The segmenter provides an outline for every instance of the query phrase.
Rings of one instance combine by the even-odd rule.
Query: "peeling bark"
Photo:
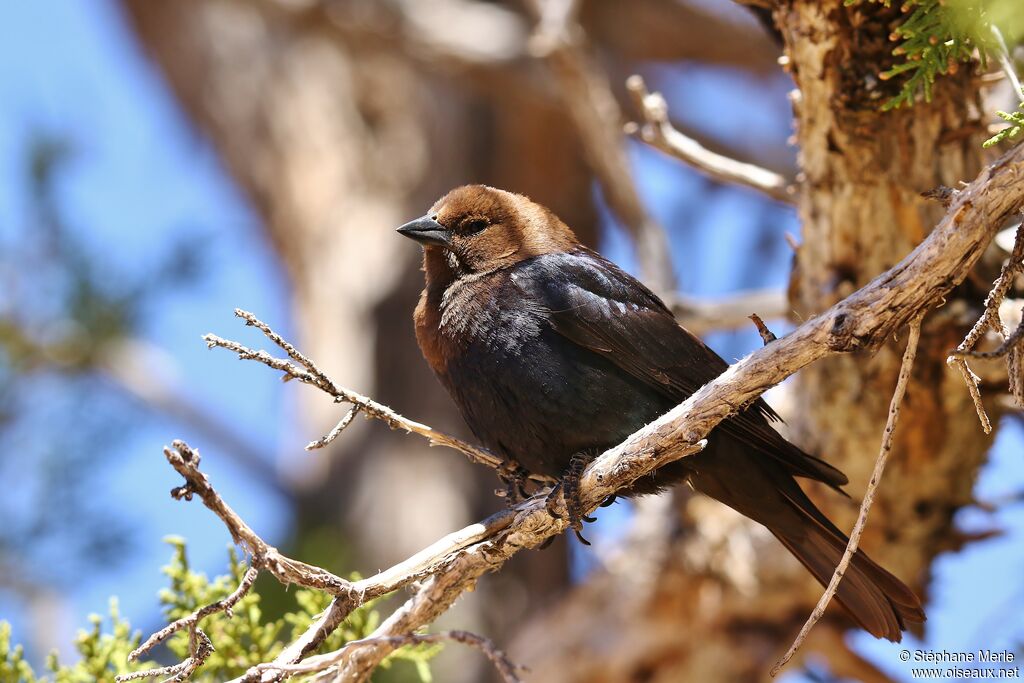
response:
[[[422,40],[403,52],[412,36],[378,31],[403,24],[393,16],[399,0],[373,4],[385,19],[360,33],[356,24],[332,28],[328,17],[282,21],[284,3],[231,0],[123,1],[140,38],[159,64],[187,113],[213,142],[229,170],[251,199],[289,276],[298,341],[333,376],[435,426],[458,431],[460,424],[421,359],[407,321],[421,283],[415,250],[391,236],[391,228],[418,213],[450,185],[479,180],[523,192],[546,204],[592,241],[591,179],[572,126],[515,47],[498,55],[437,57],[437,44]],[[776,10],[798,91],[794,101],[803,182],[799,199],[804,233],[791,284],[791,301],[801,319],[819,313],[902,258],[929,230],[942,210],[917,196],[921,191],[974,176],[981,164],[978,96],[970,75],[962,73],[937,84],[934,102],[905,112],[877,113],[886,87],[872,80],[885,56],[892,12],[873,5],[844,10],[840,0],[795,0]],[[726,681],[759,679],[788,644],[821,590],[765,530],[705,498],[678,496],[682,522],[666,512],[673,500],[646,499],[631,538],[601,571],[521,632],[513,657],[530,665],[532,681]],[[963,331],[939,314],[927,322],[892,461],[862,544],[874,557],[920,590],[926,587],[931,561],[947,547],[954,510],[970,501],[971,486],[989,443],[980,433],[965,389],[942,362]],[[490,473],[479,480],[456,458],[389,437],[353,429],[334,456],[314,455],[304,479],[292,483],[300,526],[345,526],[363,563],[384,567],[469,519],[474,505],[492,507]],[[789,417],[794,439],[850,474],[850,493],[857,499],[870,470],[899,363],[900,342],[818,363],[800,376]],[[668,20],[699,11],[646,1],[624,14],[622,2],[585,2],[582,21],[594,40],[635,57],[698,56],[692,32]],[[850,623],[834,608],[815,630],[800,656],[823,653],[835,674],[872,682],[887,679],[846,648],[840,634]],[[502,575],[481,584],[543,604],[565,579],[563,558],[551,550],[519,558],[524,584]],[[315,398],[302,407],[303,424],[297,447],[338,420],[337,412]],[[857,510],[853,502],[825,494],[816,498],[839,525],[849,528]],[[697,33],[714,60],[732,64],[736,49],[712,50],[723,30],[717,23]],[[773,48],[759,40],[740,65],[761,71]],[[858,330],[838,326],[832,343],[853,347],[859,343]],[[519,621],[531,608],[522,607],[494,620]],[[403,498],[402,506],[373,506],[383,496]],[[526,35],[505,15],[512,39]],[[662,29],[650,41],[637,26]]]
[[[799,144],[799,163],[804,176],[799,199],[803,236],[791,282],[791,302],[800,320],[816,314],[871,280],[921,241],[944,211],[940,203],[923,198],[920,193],[973,176],[981,166],[984,131],[977,82],[968,69],[941,80],[932,102],[881,114],[877,109],[901,84],[879,81],[874,74],[891,59],[889,33],[901,16],[898,8],[844,8],[838,2],[798,2],[777,11],[797,87],[793,100]],[[992,441],[981,432],[970,399],[959,377],[946,368],[945,357],[967,331],[962,325],[940,314],[927,325],[894,446],[895,458],[886,474],[875,515],[865,534],[865,544],[877,559],[921,592],[927,588],[932,558],[947,547],[954,511],[970,502],[974,479]],[[857,496],[870,475],[874,447],[886,418],[886,401],[898,374],[902,344],[894,340],[869,356],[861,353],[828,360],[803,372],[794,391],[796,402],[795,437],[801,445],[840,467],[851,479],[849,490]],[[841,527],[850,528],[855,512],[832,504],[830,514]]]
[[[920,242],[943,213],[940,204],[920,198],[920,192],[973,177],[981,167],[983,130],[977,84],[966,70],[937,84],[934,101],[906,111],[878,112],[891,86],[875,78],[888,55],[890,24],[897,12],[866,3],[859,9],[842,8],[842,1],[795,0],[775,9],[797,90],[792,94],[801,174],[799,203],[804,235],[794,265],[789,296],[798,321],[816,315],[890,268]],[[764,530],[706,498],[680,497],[681,527],[666,527],[664,515],[644,515],[630,545],[553,610],[522,631],[512,656],[532,664],[534,681],[728,681],[761,679],[789,644],[821,593],[821,586]],[[895,449],[861,545],[874,557],[925,596],[933,559],[951,546],[953,513],[971,501],[972,486],[992,440],[981,432],[969,397],[958,376],[946,369],[945,356],[964,336],[963,324],[940,312],[927,322],[897,435]],[[850,475],[849,493],[858,501],[870,474],[906,339],[859,351],[861,337],[838,320],[833,343],[852,352],[813,365],[798,376],[787,417],[791,438]],[[869,681],[888,679],[849,649],[840,634],[850,625],[842,611],[833,606],[813,632],[797,659],[823,655],[836,676]],[[857,505],[825,491],[809,491],[840,528],[851,528]],[[650,550],[651,538],[668,542],[668,549]]]

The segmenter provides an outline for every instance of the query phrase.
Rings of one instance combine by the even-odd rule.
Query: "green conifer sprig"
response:
[[[252,590],[234,606],[231,618],[223,613],[212,614],[202,621],[201,627],[215,644],[215,650],[192,679],[203,683],[226,680],[239,676],[255,664],[272,660],[294,636],[306,630],[330,602],[330,596],[311,589],[299,589],[294,592],[296,608],[278,619],[267,619],[260,609],[260,595]],[[137,670],[155,668],[153,663],[129,664],[126,657],[141,643],[141,632],[132,630],[129,622],[121,617],[116,599],[111,599],[108,624],[98,615],[89,616],[90,628],[79,631],[74,644],[80,659],[73,664],[62,664],[54,652],[46,660],[47,675],[39,676],[26,659],[22,646],[11,644],[11,625],[0,620],[0,683],[110,683],[116,676]],[[232,547],[229,551],[228,573],[212,579],[190,568],[184,540],[176,536],[164,540],[174,548],[171,561],[163,570],[170,580],[170,586],[159,594],[168,621],[188,615],[199,607],[223,599],[237,587],[248,567]],[[380,623],[380,614],[375,608],[376,599],[361,606],[321,646],[322,651],[336,650],[350,641],[369,636]],[[411,665],[420,681],[428,683],[432,680],[429,662],[442,648],[439,644],[400,647],[381,663],[383,669],[401,660]],[[188,633],[179,631],[166,644],[173,656],[182,659],[188,656]]]
[[[899,9],[908,16],[890,34],[890,40],[897,44],[891,53],[902,60],[891,68],[879,74],[880,79],[887,81],[902,76],[902,86],[899,92],[883,103],[882,109],[887,110],[913,105],[920,95],[926,101],[931,101],[933,86],[937,77],[957,73],[961,64],[970,63],[976,56],[984,69],[1000,46],[992,31],[987,3],[973,0],[904,0]],[[843,0],[847,7],[869,2],[890,7],[893,0]]]
[[[1024,133],[1024,104],[1019,111],[1013,112],[997,111],[996,114],[1005,121],[1011,125],[997,133],[983,143],[983,146],[987,148],[1008,140],[1014,139]]]

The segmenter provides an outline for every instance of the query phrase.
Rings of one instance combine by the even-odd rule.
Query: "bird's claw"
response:
[[[525,484],[529,476],[529,472],[524,468],[515,464],[509,463],[507,468],[498,472],[498,476],[504,485],[504,489],[494,492],[498,495],[506,498],[506,506],[513,507],[529,497],[529,495],[525,488]]]
[[[558,512],[558,507],[559,497],[563,489],[563,482],[558,480],[552,487],[545,499],[545,509],[552,518],[559,520],[563,519],[562,515]]]
[[[590,460],[588,455],[580,453],[573,456],[567,470],[560,481],[555,484],[546,497],[545,506],[547,512],[554,518],[560,520],[564,518],[558,511],[558,504],[560,496],[564,501],[569,525],[580,542],[585,545],[592,545],[582,534],[583,522],[596,522],[596,518],[587,516],[584,512],[583,502],[580,498],[579,485],[583,471]]]

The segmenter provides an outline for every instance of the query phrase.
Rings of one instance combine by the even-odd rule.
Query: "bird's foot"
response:
[[[505,488],[494,491],[497,495],[505,498],[507,507],[513,507],[529,497],[529,495],[525,488],[525,485],[530,473],[525,468],[513,463],[508,463],[504,470],[498,470],[498,475]]]
[[[567,470],[560,481],[555,484],[547,496],[545,504],[546,509],[551,516],[557,519],[562,519],[562,515],[557,512],[560,493],[565,505],[569,524],[579,541],[585,545],[592,545],[582,534],[583,523],[596,521],[594,517],[589,517],[584,514],[584,507],[579,494],[580,479],[585,468],[592,458],[588,454],[578,453],[572,457]]]

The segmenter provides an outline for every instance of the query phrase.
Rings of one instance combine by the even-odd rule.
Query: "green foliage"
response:
[[[56,654],[52,653],[48,658],[46,667],[53,675],[54,683],[90,683],[96,681],[112,681],[115,676],[126,673],[130,670],[127,660],[128,655],[140,642],[142,634],[138,631],[132,632],[129,623],[120,617],[117,600],[111,598],[109,612],[111,631],[103,633],[103,618],[96,614],[90,615],[89,619],[91,626],[88,630],[80,630],[75,640],[75,648],[81,658],[72,666],[61,665]],[[142,668],[153,668],[148,663]]]
[[[200,626],[217,648],[192,679],[205,683],[238,677],[250,666],[273,659],[293,636],[303,632],[329,604],[330,596],[315,590],[297,589],[294,594],[296,609],[278,619],[265,619],[260,608],[260,595],[252,590],[234,605],[231,617],[218,612],[202,620]],[[25,660],[22,647],[10,644],[10,625],[0,621],[0,683],[89,683],[95,681],[112,682],[115,676],[135,670],[154,668],[152,663],[127,665],[127,655],[141,642],[141,633],[132,631],[128,622],[120,617],[116,599],[110,604],[110,630],[104,633],[102,620],[97,614],[90,617],[91,629],[80,631],[74,644],[80,658],[73,666],[62,665],[55,654],[50,655],[45,666],[52,677],[39,677]],[[166,619],[172,621],[188,615],[200,607],[222,600],[235,590],[247,570],[247,565],[232,548],[229,552],[228,573],[211,579],[190,569],[184,539],[172,537],[165,540],[174,548],[171,561],[163,570],[170,580],[170,586],[159,593]],[[376,600],[359,607],[323,644],[321,651],[334,650],[353,640],[367,637],[380,624],[380,614],[374,608]],[[414,679],[428,683],[432,680],[428,662],[440,651],[440,645],[403,647],[384,660],[380,668],[387,668],[398,661],[412,666]],[[188,634],[186,630],[173,635],[166,644],[175,662],[188,657]]]
[[[955,73],[962,64],[969,63],[977,56],[983,68],[1003,54],[1004,48],[993,27],[997,27],[1012,44],[1024,36],[1018,13],[1013,8],[1020,0],[904,0],[899,8],[906,18],[893,29],[889,39],[898,44],[891,53],[902,60],[879,75],[882,80],[900,79],[901,90],[882,104],[883,111],[913,105],[919,95],[930,102],[935,81],[939,76]],[[892,7],[892,0],[843,0],[847,7],[867,2]]]
[[[315,590],[300,588],[294,592],[296,609],[275,620],[266,620],[260,607],[260,595],[252,590],[234,606],[231,619],[222,612],[211,615],[202,621],[201,626],[217,649],[199,671],[196,680],[205,681],[227,680],[242,675],[250,666],[271,660],[278,655],[292,635],[304,631],[330,603],[330,596]],[[161,592],[160,598],[166,618],[170,621],[186,616],[202,606],[224,599],[238,586],[247,569],[247,564],[238,558],[233,547],[229,552],[229,573],[210,580],[203,574],[190,570],[184,540],[173,537],[165,540],[175,549],[172,560],[163,570],[170,579],[170,588]],[[380,623],[379,613],[374,608],[378,600],[370,601],[354,611],[342,626],[329,636],[321,649],[327,651],[337,649],[347,642],[369,636]],[[391,655],[380,666],[386,668],[396,661],[406,661],[412,664],[420,675],[418,680],[431,681],[427,662],[440,650],[436,646],[404,647]],[[188,633],[180,632],[170,639],[168,647],[179,661],[188,656]]]
[[[35,683],[36,679],[33,669],[24,659],[23,646],[17,645],[12,647],[10,639],[11,633],[10,624],[5,621],[0,621],[0,683],[16,683],[21,680],[27,683]]]
[[[1012,112],[997,111],[996,114],[1006,121],[1010,126],[1000,131],[986,141],[983,146],[987,148],[1008,140],[1012,139],[1024,133],[1024,105],[1022,105],[1020,111]]]
[[[127,656],[140,642],[141,634],[137,631],[133,633],[128,622],[120,617],[117,601],[112,598],[109,609],[110,631],[104,633],[103,626],[104,618],[95,614],[89,616],[90,628],[79,631],[74,644],[80,659],[73,665],[62,665],[54,652],[47,658],[46,667],[51,676],[38,677],[31,666],[25,661],[21,645],[12,646],[10,640],[10,625],[6,622],[0,622],[0,683],[92,683],[97,681],[112,682],[115,676],[129,672]],[[143,668],[153,668],[148,663]]]
[[[95,494],[97,482],[104,481],[123,440],[151,415],[109,372],[108,365],[131,366],[125,349],[136,349],[162,308],[167,294],[191,285],[202,277],[209,241],[199,237],[206,232],[183,226],[172,244],[152,247],[128,260],[115,258],[121,250],[101,239],[94,226],[82,223],[80,202],[71,201],[96,155],[77,154],[77,146],[64,134],[29,129],[24,140],[10,140],[14,146],[23,148],[18,177],[11,180],[20,200],[4,211],[0,233],[0,481],[18,481],[18,495],[0,496],[0,566],[34,568],[21,574],[28,586],[43,585],[56,590],[78,583],[80,575],[96,568],[111,569],[129,555],[124,548],[132,542],[132,516],[118,513]]]

